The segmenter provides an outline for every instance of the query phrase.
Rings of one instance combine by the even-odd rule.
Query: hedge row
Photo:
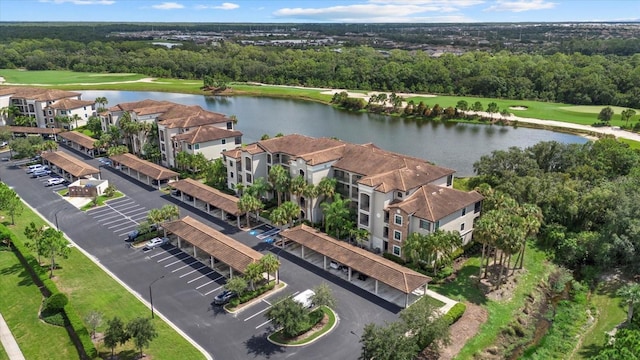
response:
[[[4,225],[0,224],[0,232],[3,236],[9,233],[9,237],[14,247],[16,256],[18,257],[22,264],[29,273],[43,295],[48,298],[54,294],[60,293],[55,284],[49,277],[48,272],[41,267],[37,260],[30,252],[26,246],[8,229]],[[70,337],[82,359],[93,359],[98,356],[97,351],[85,326],[81,319],[69,303],[64,306],[64,314],[70,325],[66,327]]]
[[[466,305],[463,303],[457,302],[444,316],[444,317],[449,325],[451,325],[458,321],[463,315],[466,310]]]
[[[228,304],[228,308],[234,308],[241,304],[245,303],[273,289],[276,285],[275,281],[271,281],[271,282],[265,285],[260,287],[253,291],[248,291],[242,294],[238,297],[232,299]]]

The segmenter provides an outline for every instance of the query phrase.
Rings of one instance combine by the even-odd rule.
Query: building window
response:
[[[397,192],[397,196],[398,198],[402,198],[403,196],[404,195],[400,192]]]
[[[54,123],[54,119],[50,118],[49,121],[49,123]]]
[[[384,228],[383,226],[383,238],[387,239],[389,235],[389,228],[385,226]]]
[[[165,144],[161,144],[161,151],[164,151],[162,152],[166,151],[165,148]]]
[[[233,161],[230,160],[229,162],[229,166],[232,167],[233,167]]]
[[[200,147],[199,144],[195,144],[194,147],[195,150],[199,150]]]
[[[476,202],[474,206],[474,213],[479,213],[481,210],[482,206],[482,202],[480,201],[478,202]]]
[[[462,209],[462,211],[461,216],[465,216],[466,214],[466,207]]]
[[[233,123],[231,122],[227,122],[226,124],[226,128],[229,130],[231,130],[233,127]]]
[[[192,149],[192,145],[191,144],[187,144],[187,149],[190,150]]]
[[[305,173],[301,168],[299,171],[299,175],[303,177],[304,177]]]
[[[164,132],[163,130],[159,130],[159,133],[160,141],[164,142],[165,137],[164,136]]]
[[[245,160],[245,170],[247,171],[251,171],[252,169],[252,163],[250,158],[248,157],[246,157]]]
[[[424,230],[429,231],[431,230],[431,223],[428,221],[421,219],[420,222],[419,227]]]
[[[462,223],[460,227],[460,231],[464,231],[465,227],[465,223]]]
[[[246,174],[246,180],[249,184],[250,183],[252,182],[252,178],[251,174]]]
[[[393,235],[395,240],[399,241],[401,240],[401,236],[402,234],[400,231],[396,230],[394,230],[394,235]]]
[[[402,220],[403,220],[401,215],[396,215],[398,214],[394,215],[394,224],[399,225],[397,226],[402,226]]]
[[[48,110],[48,115],[51,115],[49,116],[53,115],[53,114],[52,110]]]
[[[272,159],[271,154],[267,154],[267,163],[270,164],[272,163]]]
[[[436,221],[435,226],[434,230],[435,228],[436,232],[440,227],[440,222],[438,221]]]
[[[452,186],[453,179],[453,175],[448,175],[447,180],[447,186]]]
[[[389,223],[389,211],[385,210],[384,213],[384,223]]]
[[[397,256],[401,256],[401,247],[396,245],[393,245],[393,254]]]
[[[234,174],[232,171],[230,174],[230,178],[234,178]]]
[[[369,227],[369,215],[361,213],[360,214],[360,225],[364,226]]]
[[[221,142],[222,144],[226,144],[226,139],[222,139]]]

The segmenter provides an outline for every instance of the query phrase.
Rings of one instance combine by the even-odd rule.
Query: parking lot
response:
[[[134,249],[134,251],[139,251],[145,254],[145,259],[157,263],[160,270],[165,277],[175,277],[183,281],[203,296],[215,295],[217,292],[222,291],[223,287],[226,282],[226,278],[207,265],[172,245],[168,244],[154,249]]]
[[[127,234],[133,230],[141,223],[145,221],[147,216],[148,210],[128,197],[124,197],[106,202],[104,206],[89,210],[86,213],[98,223],[114,233],[123,240],[127,239]]]

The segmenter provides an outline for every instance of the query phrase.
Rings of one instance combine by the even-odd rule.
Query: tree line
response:
[[[578,104],[614,105],[640,109],[640,53],[629,56],[569,54],[555,53],[550,55],[534,54],[515,54],[505,51],[494,53],[474,51],[461,55],[445,54],[439,57],[433,57],[424,52],[394,50],[383,53],[367,46],[337,49],[325,48],[306,50],[242,46],[229,42],[223,42],[217,47],[193,45],[169,49],[157,47],[142,41],[94,41],[85,43],[55,39],[27,39],[0,44],[0,68],[25,68],[31,70],[65,69],[74,71],[119,73],[126,72],[141,73],[149,76],[188,79],[203,79],[207,76],[224,81],[247,81],[273,84],[388,91],[538,100]]]

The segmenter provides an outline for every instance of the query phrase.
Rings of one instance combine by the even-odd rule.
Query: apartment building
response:
[[[81,93],[53,89],[49,89],[25,87],[2,87],[0,90],[0,108],[7,108],[11,106],[15,106],[21,115],[33,118],[33,124],[38,127],[56,128],[55,127],[70,129],[85,125],[89,117],[96,115],[96,110],[95,101],[81,100]],[[65,117],[70,120],[66,122],[56,122],[56,116]],[[8,116],[4,113],[1,120],[3,125],[7,125]]]
[[[234,121],[222,114],[207,111],[198,106],[189,106],[166,101],[159,101],[147,99],[138,102],[124,103],[113,106],[101,115],[103,131],[107,131],[108,127],[112,125],[118,126],[125,114],[134,122],[156,123],[158,127],[158,138],[161,156],[161,165],[169,167],[176,167],[176,154],[182,150],[192,154],[203,153],[207,159],[211,160],[219,158],[222,152],[241,144],[242,133],[234,129]],[[129,140],[134,153],[143,153],[143,147],[147,140],[147,131],[131,134]]]
[[[453,189],[454,170],[436,166],[424,160],[384,150],[372,144],[353,144],[329,138],[314,138],[295,134],[261,141],[222,153],[227,169],[228,186],[233,190],[239,183],[249,187],[257,177],[267,177],[271,167],[277,164],[287,169],[292,177],[303,176],[309,184],[317,185],[326,176],[337,180],[336,191],[349,200],[357,215],[357,226],[371,233],[367,246],[374,251],[387,252],[402,256],[402,244],[410,233],[417,232],[427,234],[438,229],[459,231],[465,244],[471,240],[474,220],[480,215],[482,196],[474,191],[466,192]],[[307,199],[290,194],[290,198],[301,206],[301,217],[317,222],[323,217],[317,199]]]

